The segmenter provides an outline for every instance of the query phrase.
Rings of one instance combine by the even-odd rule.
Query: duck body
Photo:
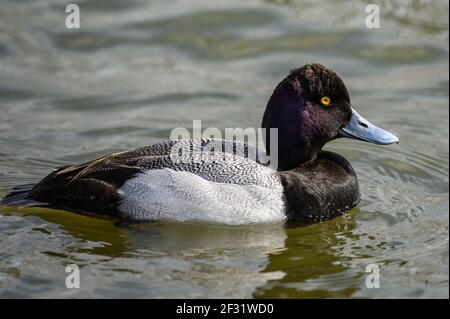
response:
[[[65,166],[55,170],[35,186],[19,189],[17,193],[12,192],[4,201],[29,204],[82,212],[91,212],[131,220],[149,220],[168,219],[180,221],[194,220],[230,224],[239,224],[286,221],[296,221],[307,223],[333,218],[349,210],[359,202],[359,193],[357,177],[349,163],[339,155],[331,152],[321,152],[315,160],[295,169],[284,171],[277,171],[258,160],[266,155],[253,146],[242,142],[213,139],[198,140],[168,141],[127,152],[114,154],[78,165]],[[206,159],[194,162],[180,160],[174,162],[170,157],[170,149],[177,143],[182,143],[198,150],[199,154],[214,144],[222,150],[209,153]],[[221,151],[230,143],[236,148],[254,151],[258,154],[256,160]]]
[[[311,64],[295,70],[277,86],[269,101],[263,118],[262,127],[268,129],[277,128],[277,138],[271,133],[266,136],[266,146],[264,150],[243,142],[212,139],[167,141],[130,151],[113,154],[85,163],[57,168],[37,184],[17,187],[0,202],[4,205],[29,206],[44,206],[86,213],[94,213],[132,220],[151,220],[168,219],[180,221],[194,220],[233,224],[286,221],[315,222],[333,218],[346,212],[358,204],[360,195],[357,177],[349,162],[338,154],[322,150],[323,145],[337,137],[348,137],[380,144],[389,144],[399,141],[395,136],[372,125],[353,110],[344,83],[334,72],[318,64]],[[275,154],[278,164],[275,168],[269,165]],[[330,108],[327,100],[332,100],[334,104]]]
[[[297,168],[290,170],[278,172],[279,177],[283,188],[284,200],[286,204],[286,214],[288,221],[306,223],[318,222],[331,219],[349,211],[359,203],[361,198],[357,176],[353,168],[347,160],[334,152],[323,151],[318,154],[316,159]]]

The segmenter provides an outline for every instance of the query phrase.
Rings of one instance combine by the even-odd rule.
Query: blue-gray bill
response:
[[[376,144],[385,145],[396,143],[400,142],[399,141],[398,137],[389,132],[374,125],[365,119],[360,115],[352,108],[352,116],[350,122],[344,127],[340,129],[340,136],[360,140]]]

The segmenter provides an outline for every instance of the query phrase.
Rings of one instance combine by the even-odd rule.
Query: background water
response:
[[[58,165],[83,161],[116,151],[130,149],[167,139],[173,127],[192,127],[192,119],[202,119],[204,127],[258,127],[267,100],[276,84],[293,68],[308,62],[320,62],[336,70],[345,80],[357,110],[372,122],[397,134],[402,142],[398,145],[382,147],[349,140],[333,142],[325,147],[346,156],[357,171],[363,196],[363,202],[348,215],[328,222],[305,227],[287,228],[281,224],[234,226],[182,223],[118,224],[108,220],[43,209],[0,209],[0,297],[156,297],[387,297],[449,297],[449,186],[448,174],[449,146],[448,1],[374,1],[381,5],[381,29],[371,30],[364,27],[366,1],[244,1],[160,1],[78,0],[81,11],[81,30],[65,29],[65,1],[31,1],[1,0],[0,5],[0,196],[6,195],[10,186],[37,181]],[[81,266],[81,289],[65,288],[65,266],[72,262]],[[379,264],[381,275],[380,289],[367,289],[365,268],[370,263]]]

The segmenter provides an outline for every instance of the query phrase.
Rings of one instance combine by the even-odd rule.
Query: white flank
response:
[[[283,189],[280,183],[273,187],[268,187],[250,184],[242,185],[209,181],[195,174],[185,171],[178,171],[168,168],[150,170],[129,180],[121,187],[120,192],[124,198],[119,208],[123,215],[134,220],[149,220],[168,219],[180,221],[201,221],[231,224],[244,224],[282,221],[286,218],[283,197]]]

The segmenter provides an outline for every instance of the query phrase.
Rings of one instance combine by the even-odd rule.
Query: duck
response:
[[[370,123],[353,108],[345,83],[337,73],[319,63],[309,63],[292,70],[275,88],[267,103],[262,119],[261,128],[266,129],[265,148],[239,141],[210,138],[175,140],[169,140],[132,150],[108,155],[84,163],[59,167],[37,183],[15,187],[0,202],[3,206],[38,206],[66,210],[78,213],[100,215],[122,220],[143,221],[173,220],[181,222],[193,221],[234,224],[262,223],[266,222],[313,223],[329,220],[348,212],[360,202],[361,198],[357,175],[349,162],[339,154],[323,149],[326,144],[336,139],[347,138],[382,145],[398,143],[399,139],[393,134]],[[182,156],[174,156],[174,149],[189,150]],[[276,167],[268,165],[267,156],[276,159]],[[205,152],[210,155],[202,158]],[[257,154],[251,157],[247,154]]]

